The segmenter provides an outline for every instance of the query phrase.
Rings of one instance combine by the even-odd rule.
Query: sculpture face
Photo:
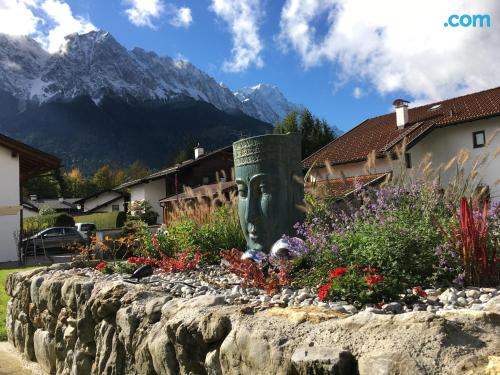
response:
[[[284,234],[290,234],[293,224],[299,220],[301,215],[297,205],[302,203],[303,195],[303,185],[299,183],[301,173],[300,164],[300,139],[295,135],[267,135],[238,141],[234,144],[235,172],[238,189],[238,206],[240,223],[247,242],[247,249],[269,252],[272,244]]]

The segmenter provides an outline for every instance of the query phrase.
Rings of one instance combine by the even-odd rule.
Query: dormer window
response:
[[[478,132],[473,132],[473,147],[476,148],[480,148],[485,146],[486,140],[485,135],[485,131],[476,131]]]

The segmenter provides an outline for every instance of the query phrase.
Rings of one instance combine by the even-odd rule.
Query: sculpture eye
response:
[[[238,193],[239,197],[244,198],[248,197],[247,196],[247,190],[246,186],[242,185],[238,185]]]
[[[263,195],[269,195],[270,193],[269,185],[267,184],[260,184],[260,193]]]

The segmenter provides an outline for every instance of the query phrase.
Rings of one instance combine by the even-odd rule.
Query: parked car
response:
[[[75,227],[79,233],[83,236],[84,240],[89,238],[89,236],[95,235],[96,231],[96,225],[93,223],[77,223],[76,222]]]
[[[37,252],[44,249],[61,249],[75,244],[82,245],[87,244],[85,239],[74,227],[53,227],[44,230],[30,237],[23,239],[23,249],[25,249],[25,255],[32,255],[34,247],[36,246]]]

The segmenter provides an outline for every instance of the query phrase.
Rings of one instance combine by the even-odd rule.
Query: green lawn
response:
[[[5,283],[7,278],[9,274],[18,271],[32,269],[37,267],[23,267],[25,268],[20,268],[0,269],[0,341],[5,341],[7,338],[5,325],[6,323],[6,310],[7,304],[9,297],[5,291]]]

